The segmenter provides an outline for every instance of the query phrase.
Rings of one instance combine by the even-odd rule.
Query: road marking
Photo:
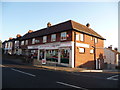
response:
[[[89,90],[81,87],[79,87],[74,85],[66,84],[68,83],[58,82],[60,81],[56,82],[57,83],[68,86],[75,88],[78,88],[84,90]]]
[[[119,80],[114,78],[114,77],[118,77],[120,75],[116,75],[109,77],[106,79],[113,80]]]
[[[16,71],[27,75],[35,77],[37,75],[35,75],[28,73],[15,69],[11,68],[13,71]]]

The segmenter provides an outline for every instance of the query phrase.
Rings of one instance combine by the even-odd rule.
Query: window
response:
[[[28,40],[26,40],[25,43],[25,45],[28,45]]]
[[[43,36],[43,43],[47,42],[47,36]]]
[[[51,41],[56,41],[56,34],[52,34],[51,37]]]
[[[93,40],[93,37],[91,35],[91,40]]]
[[[35,38],[32,39],[32,44],[35,44]]]
[[[76,34],[76,40],[79,40],[79,34]]]
[[[84,34],[80,34],[80,41],[84,41]]]
[[[79,48],[79,52],[81,53],[85,53],[85,48]]]
[[[61,35],[61,40],[66,40],[67,39],[66,36],[67,33],[66,32],[62,32]]]
[[[35,43],[39,43],[41,41],[39,40],[35,40]]]
[[[93,48],[92,50],[91,48],[90,53],[93,54],[94,52]]]
[[[98,43],[98,39],[96,37],[95,39],[95,43]]]
[[[21,45],[24,45],[24,41],[21,41]]]

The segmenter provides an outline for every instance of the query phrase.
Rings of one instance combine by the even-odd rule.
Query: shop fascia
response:
[[[71,41],[72,42],[60,42],[52,43],[41,45],[36,45],[28,46],[28,49],[54,49],[65,48],[69,48],[75,43]],[[89,44],[80,43],[76,43],[76,46],[82,47],[89,48]]]

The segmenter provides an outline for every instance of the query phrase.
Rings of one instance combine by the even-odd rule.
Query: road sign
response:
[[[46,59],[42,59],[42,64],[46,64]]]

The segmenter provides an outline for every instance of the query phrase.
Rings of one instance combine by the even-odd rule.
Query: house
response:
[[[104,53],[105,57],[104,62],[106,67],[104,68],[109,69],[115,69],[118,65],[119,67],[120,59],[120,51],[119,53],[116,47],[113,51],[112,46],[108,46],[110,47],[104,49]]]
[[[90,28],[90,24],[83,25],[79,23],[72,20],[69,20],[55,25],[53,25],[49,22],[47,23],[47,27],[44,28],[39,30],[33,31],[34,30],[29,30],[25,35],[21,36],[19,40],[16,41],[19,41],[19,51],[20,51],[22,55],[29,55],[34,54],[36,57],[38,61],[44,59],[48,61],[51,61],[56,62],[59,64],[74,68],[74,67],[78,67],[94,69],[96,68],[97,69],[99,64],[101,66],[100,67],[99,69],[101,69],[105,66],[103,66],[104,61],[103,57],[104,53],[104,38],[96,32]],[[100,47],[101,49],[98,48]],[[99,63],[98,65],[98,61]]]

